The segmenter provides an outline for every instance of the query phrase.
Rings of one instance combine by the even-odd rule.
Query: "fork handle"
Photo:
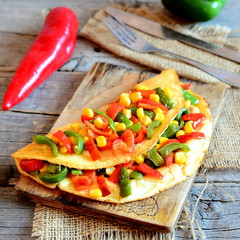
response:
[[[188,58],[180,56],[180,55],[167,51],[160,49],[159,52],[165,53],[174,57],[177,59],[181,60],[183,62],[187,63],[200,69],[221,80],[226,83],[236,87],[240,87],[240,73],[235,73],[224,70],[208,65],[204,64]]]

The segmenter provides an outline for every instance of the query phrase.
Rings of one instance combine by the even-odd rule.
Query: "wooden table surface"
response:
[[[113,55],[84,39],[78,38],[77,46],[70,62],[60,69],[58,82],[53,77],[47,80],[20,104],[8,111],[0,111],[0,144],[1,148],[0,157],[0,239],[31,239],[32,223],[35,204],[25,197],[18,195],[13,187],[20,176],[10,155],[10,154],[31,141],[31,137],[35,134],[46,134],[56,120],[66,104],[76,90],[85,74],[89,70],[93,63],[99,61],[117,64],[143,70],[143,67],[127,61]],[[111,4],[106,0],[70,0],[66,1],[28,0],[20,1],[14,0],[8,1],[0,0],[0,70],[0,101],[2,101],[4,93],[21,59],[41,28],[43,21],[41,11],[46,8],[52,8],[58,6],[66,6],[73,9],[77,14],[82,26],[98,10]],[[236,199],[232,201],[225,193],[210,182],[202,196],[196,209],[195,216],[205,234],[208,239],[240,239],[240,223],[239,219],[240,213],[240,196],[238,186],[240,182],[240,172],[234,169],[208,171],[207,176]],[[217,18],[202,25],[215,24],[225,25],[234,29],[239,28],[239,18],[240,6],[236,0],[230,0]],[[189,195],[190,207],[193,208],[198,197],[205,185],[206,179],[197,177]],[[190,231],[176,230],[176,239],[193,239]],[[147,1],[142,0],[130,2],[142,3],[159,6],[159,1],[155,0]]]

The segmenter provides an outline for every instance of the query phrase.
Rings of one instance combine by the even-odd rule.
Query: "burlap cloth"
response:
[[[87,217],[80,214],[75,214],[57,209],[51,208],[37,203],[34,218],[32,235],[42,240],[55,239],[98,239],[102,240],[119,239],[174,239],[174,232],[170,234],[163,234],[150,231],[140,231],[127,226],[121,225],[98,218]],[[113,53],[153,69],[159,70],[169,68],[174,68],[181,77],[199,81],[214,83],[219,80],[195,68],[175,60],[170,57],[157,54],[146,54],[133,52],[122,45],[105,26],[102,22],[106,15],[104,10],[100,10],[88,22],[81,31],[81,35]],[[202,166],[202,169],[219,168],[228,168],[226,167],[240,168],[240,152],[235,150],[239,149],[240,137],[239,138],[240,126],[239,122],[240,116],[240,110],[239,106],[240,98],[240,90],[232,88],[228,90],[228,95],[222,112],[219,118],[211,143],[207,156]],[[161,13],[161,9],[151,10],[145,6],[134,8],[126,6],[124,7],[118,5],[117,7],[158,22],[180,32],[221,45],[227,45],[240,50],[240,38],[233,38],[234,34],[228,27],[220,26],[200,26],[174,20]],[[240,65],[222,58],[213,55],[172,40],[161,40],[135,30],[141,37],[151,42],[155,45],[169,50],[184,56],[224,69],[235,72],[240,72]],[[177,226],[188,230],[193,228],[188,209],[186,205]],[[193,238],[196,238],[194,231]]]

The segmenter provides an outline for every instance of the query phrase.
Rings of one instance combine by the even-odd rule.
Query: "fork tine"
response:
[[[128,32],[129,33],[128,35],[129,39],[131,35],[131,40],[132,38],[135,39],[137,38],[137,35],[126,25],[118,18],[115,16],[110,16],[121,26],[118,26],[122,28],[121,29]]]
[[[122,43],[128,46],[129,45],[129,41],[128,40],[125,36],[121,34],[121,31],[119,34],[118,28],[116,28],[111,19],[107,17],[103,22],[111,31]]]
[[[123,43],[127,45],[128,45],[135,41],[136,40],[136,36],[133,36],[133,33],[129,32],[124,26],[113,17],[108,15],[104,21],[104,22],[118,39]]]

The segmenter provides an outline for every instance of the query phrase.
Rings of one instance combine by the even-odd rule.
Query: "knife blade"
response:
[[[212,53],[235,62],[240,63],[240,54],[237,52],[230,49],[224,48],[211,43],[206,42],[186,35],[175,31],[160,24],[139,16],[117,9],[113,7],[106,7],[105,11],[109,14],[117,17],[126,24],[150,35],[158,37],[162,39],[172,39],[180,41],[184,43],[192,46]]]

